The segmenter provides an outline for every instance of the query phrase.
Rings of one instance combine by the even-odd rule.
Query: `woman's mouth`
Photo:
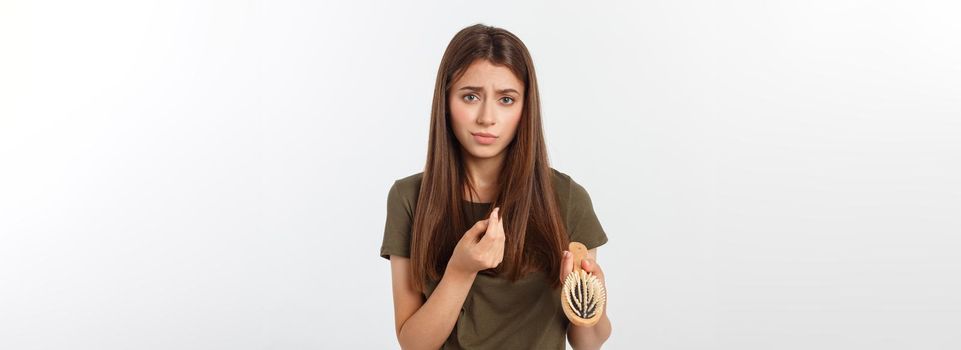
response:
[[[491,134],[487,133],[472,133],[473,137],[475,140],[477,142],[484,145],[489,145],[494,143],[497,137]]]

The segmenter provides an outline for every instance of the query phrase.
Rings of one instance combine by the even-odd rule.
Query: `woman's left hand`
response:
[[[590,326],[579,326],[572,323],[568,332],[568,339],[574,348],[601,348],[601,345],[610,337],[611,329],[611,323],[607,315],[607,307],[604,307],[598,322]],[[589,251],[583,258],[581,262],[581,268],[588,273],[592,273],[607,290],[603,271]],[[573,270],[573,254],[566,250],[562,259],[560,276],[562,283]]]
[[[597,277],[606,290],[606,286],[604,274],[601,268],[596,262],[593,256],[589,253],[582,258],[581,267],[585,272],[591,273]],[[565,250],[562,260],[560,278],[561,284],[565,281],[569,273],[573,272],[573,254]]]

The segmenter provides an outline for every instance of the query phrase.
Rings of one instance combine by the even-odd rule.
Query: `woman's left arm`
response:
[[[587,327],[570,324],[567,334],[568,340],[574,350],[589,349],[600,349],[602,345],[609,337],[611,333],[611,324],[607,314],[608,307],[605,304],[600,320],[595,325]],[[596,262],[597,248],[590,249],[582,261],[582,269],[597,276],[606,287],[603,271]],[[565,257],[562,266],[562,282],[568,273],[573,270],[573,257]]]

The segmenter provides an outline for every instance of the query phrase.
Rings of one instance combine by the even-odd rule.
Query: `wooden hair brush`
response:
[[[588,250],[584,244],[577,242],[570,242],[569,249],[573,256],[573,270],[567,277],[561,289],[561,301],[563,310],[570,321],[574,324],[580,326],[592,326],[600,320],[606,301],[606,291],[601,281],[591,273],[584,272],[581,267],[582,261]]]

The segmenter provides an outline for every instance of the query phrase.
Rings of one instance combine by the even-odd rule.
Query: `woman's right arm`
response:
[[[502,219],[498,216],[499,208],[495,208],[489,219],[479,221],[463,235],[457,245],[437,286],[425,303],[420,293],[411,286],[411,267],[409,258],[391,255],[392,284],[395,314],[395,330],[402,349],[437,349],[441,347],[452,331],[468,293],[479,271],[496,267],[503,261],[504,243],[505,238]]]
[[[428,300],[424,304],[422,295],[411,287],[410,278],[410,259],[404,257],[391,255],[392,282],[395,317],[395,326],[398,340],[402,349],[439,349],[452,331],[464,302],[477,273],[464,273],[448,268]]]

